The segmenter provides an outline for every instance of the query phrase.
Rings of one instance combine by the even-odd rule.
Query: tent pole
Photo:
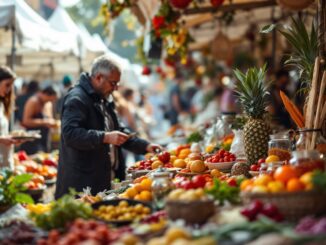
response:
[[[11,29],[12,33],[12,40],[11,57],[10,67],[14,72],[15,68],[15,64],[16,48],[16,34],[15,25],[12,25]]]

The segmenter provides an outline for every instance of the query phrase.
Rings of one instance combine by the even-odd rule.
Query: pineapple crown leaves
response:
[[[318,45],[318,41],[316,28],[313,22],[311,28],[310,34],[301,19],[297,19],[292,18],[292,23],[291,27],[283,25],[277,24],[273,24],[266,26],[262,28],[261,33],[269,33],[275,29],[281,33],[291,45],[293,50],[285,62],[286,65],[296,66],[299,72],[302,81],[309,84],[312,78],[314,63],[315,59],[317,55]]]
[[[235,91],[242,106],[244,110],[249,117],[258,119],[262,119],[266,111],[265,109],[267,106],[268,101],[267,98],[269,94],[268,90],[270,83],[264,83],[266,72],[266,64],[262,68],[258,69],[254,67],[249,69],[244,73],[237,69],[233,71],[235,75],[239,81],[236,86],[236,90]]]

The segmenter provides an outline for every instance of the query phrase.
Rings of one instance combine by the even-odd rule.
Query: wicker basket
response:
[[[168,217],[172,220],[183,219],[186,223],[191,224],[202,224],[206,222],[210,217],[214,215],[215,211],[214,201],[212,200],[199,200],[197,201],[167,201],[166,206],[166,210]]]
[[[296,192],[270,193],[254,193],[244,192],[240,194],[244,204],[248,204],[254,200],[258,199],[266,203],[272,203],[277,206],[280,211],[288,221],[296,221],[305,216],[309,215],[313,215],[326,214],[326,193],[322,193],[313,191],[305,191],[303,192]]]

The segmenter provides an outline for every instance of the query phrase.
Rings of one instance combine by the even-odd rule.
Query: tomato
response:
[[[186,180],[184,182],[183,180],[180,184],[181,187],[186,190],[193,189],[195,188],[194,183],[190,182],[192,181]]]
[[[162,152],[158,155],[158,159],[164,163],[165,163],[169,162],[170,158],[170,153],[165,151],[163,152]]]
[[[228,185],[231,186],[236,187],[237,185],[237,180],[236,182],[235,178],[229,178],[227,181]]]
[[[24,151],[19,151],[17,155],[18,155],[19,160],[22,161],[28,160],[28,156],[26,152]]]
[[[256,164],[254,164],[250,166],[250,170],[253,171],[259,171],[259,166]]]
[[[204,187],[206,183],[206,177],[202,175],[197,175],[193,177],[192,180],[193,183],[195,187],[200,188]]]
[[[227,156],[224,157],[224,162],[230,162],[230,158]]]
[[[57,167],[57,163],[50,159],[47,159],[43,160],[42,164],[48,166],[50,166]]]
[[[258,160],[258,164],[260,164],[265,163],[265,159],[263,158],[262,158]]]
[[[218,153],[219,155],[224,156],[225,152],[225,150],[223,149],[219,150]]]

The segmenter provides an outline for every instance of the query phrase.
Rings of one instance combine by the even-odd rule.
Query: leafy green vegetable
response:
[[[203,136],[197,131],[195,132],[194,132],[187,137],[187,141],[188,145],[190,143],[196,143],[202,140],[203,140]]]
[[[31,216],[34,220],[37,226],[47,230],[61,228],[65,228],[66,224],[78,218],[87,219],[91,218],[92,214],[92,209],[90,205],[81,201],[75,199],[72,194],[67,194],[62,197],[55,202],[54,203],[50,211],[41,214],[31,213]]]
[[[312,181],[314,188],[318,189],[319,190],[326,191],[326,173],[324,172],[322,172],[318,170],[314,172],[312,177]]]
[[[225,201],[229,201],[230,203],[235,204],[240,202],[239,191],[240,191],[238,187],[234,187],[223,181],[223,182],[218,179],[214,179],[214,183],[212,187],[208,189],[206,189],[206,193],[210,195],[216,200],[218,200],[220,205],[223,205]]]
[[[26,183],[32,178],[32,175],[28,174],[14,175],[13,171],[7,168],[5,168],[0,170],[0,206],[11,206],[18,203],[32,203],[34,202],[30,195],[29,195],[23,192],[27,189],[24,185]]]

